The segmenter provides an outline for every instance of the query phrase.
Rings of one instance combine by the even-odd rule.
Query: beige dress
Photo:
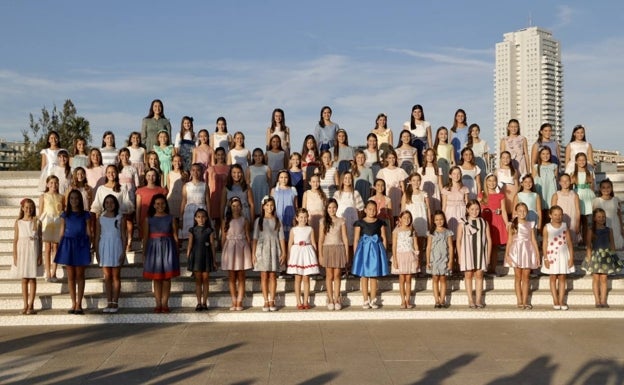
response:
[[[324,242],[322,246],[323,256],[322,266],[328,268],[345,268],[347,261],[347,256],[345,250],[345,246],[342,239],[341,227],[345,221],[343,218],[337,217],[332,219],[332,224],[325,236]],[[320,220],[325,226],[325,220],[324,218]]]

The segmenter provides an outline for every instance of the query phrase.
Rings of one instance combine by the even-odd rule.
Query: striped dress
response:
[[[463,224],[463,233],[461,246],[458,251],[459,262],[461,271],[480,270],[484,270],[488,267],[486,266],[487,256],[487,222],[480,217],[475,219],[469,220],[464,219],[459,223]]]

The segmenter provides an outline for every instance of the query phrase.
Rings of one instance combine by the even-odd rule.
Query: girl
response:
[[[446,300],[446,288],[447,290],[446,276],[452,272],[453,262],[451,257],[454,253],[453,248],[453,232],[447,228],[446,218],[443,211],[437,210],[434,214],[427,238],[426,261],[427,273],[432,274],[433,292],[435,304],[434,308],[448,308],[449,304]]]
[[[185,183],[182,189],[182,198],[180,206],[179,217],[182,218],[182,232],[181,230],[182,239],[186,239],[188,238],[192,228],[195,224],[197,210],[201,209],[206,210],[209,199],[209,191],[203,179],[202,166],[199,164],[192,164],[190,172],[190,178],[189,182]]]
[[[60,231],[62,235],[54,261],[57,264],[65,265],[70,295],[72,303],[72,307],[67,313],[83,315],[82,302],[84,293],[85,283],[85,269],[91,262],[91,254],[90,247],[92,235],[89,212],[84,209],[82,195],[77,191],[71,191],[69,195],[67,207],[61,215]]]
[[[106,182],[105,172],[106,168],[102,163],[102,156],[99,149],[94,148],[89,151],[89,160],[87,165],[86,172],[87,181],[90,187],[95,191],[101,185]]]
[[[220,232],[221,226],[221,221],[223,214],[223,206],[221,206],[221,202],[224,188],[226,184],[229,173],[229,167],[225,162],[226,155],[224,148],[220,147],[215,151],[215,164],[208,167],[207,174],[207,181],[209,188],[209,193],[210,209],[208,210],[216,230]],[[220,236],[216,235],[217,240],[220,240]]]
[[[135,211],[135,206],[134,202],[130,200],[127,189],[121,188],[117,167],[112,165],[106,166],[106,183],[99,187],[96,192],[90,211],[95,214],[96,220],[104,211],[104,198],[111,193],[118,201],[120,205],[120,212],[124,215],[129,215]],[[141,222],[136,222],[140,226]],[[138,213],[141,210],[137,210]]]
[[[173,147],[170,142],[169,134],[165,131],[160,131],[157,136],[158,144],[153,147],[153,149],[156,153],[158,157],[160,165],[161,175],[161,186],[167,188],[169,180],[168,175],[171,170],[172,166],[172,159],[174,151]]]
[[[57,159],[57,164],[54,168],[53,173],[59,180],[59,194],[65,195],[69,187],[71,180],[72,175],[71,172],[71,168],[69,164],[69,155],[67,151],[62,149],[58,152]]]
[[[377,218],[381,220],[385,223],[386,240],[391,240],[390,236],[392,231],[393,220],[392,213],[392,201],[386,194],[386,182],[382,179],[376,179],[374,186],[374,194],[368,200],[376,202],[377,212]],[[347,230],[351,247],[353,243],[353,230],[349,231],[353,226],[347,225]]]
[[[291,178],[291,182],[297,191],[297,200],[298,206],[301,206],[304,192],[304,173],[301,167],[301,154],[295,152],[290,156],[289,167],[288,171]]]
[[[195,135],[193,127],[193,118],[188,116],[184,116],[181,121],[180,131],[176,135],[174,142],[174,153],[181,156],[183,164],[181,168],[185,171],[189,171],[192,163],[192,157],[195,146]]]
[[[426,192],[429,199],[430,207],[433,212],[441,209],[441,197],[440,192],[443,186],[442,179],[442,169],[438,167],[435,150],[431,149],[427,149],[425,152],[422,168],[417,169],[416,172],[421,175],[422,185],[423,192]]]
[[[130,150],[127,148],[122,148],[119,152],[119,180],[121,187],[127,190],[130,201],[136,205],[136,189],[140,184],[140,180],[138,172],[135,167],[130,164]],[[131,251],[133,228],[134,230],[134,219],[135,213],[133,212],[124,215],[125,227],[127,234],[125,239],[127,240],[126,251]]]
[[[39,190],[42,191],[46,190],[48,176],[53,175],[54,168],[57,164],[57,155],[61,148],[60,140],[59,134],[55,131],[50,131],[47,136],[46,147],[40,151],[41,157],[41,175],[39,181]]]
[[[120,275],[121,267],[126,257],[124,246],[127,242],[126,222],[120,212],[120,205],[117,199],[114,195],[109,194],[104,199],[104,212],[100,216],[96,222],[96,229],[95,234],[94,247],[97,253],[97,257],[103,270],[104,284],[108,302],[107,307],[103,309],[103,313],[117,313],[121,286]]]
[[[387,116],[382,113],[377,115],[375,128],[370,132],[376,135],[379,145],[384,151],[392,147],[393,142],[394,143],[393,139],[392,130],[387,127]]]
[[[320,179],[319,175],[313,175],[310,179],[310,190],[305,191],[302,201],[302,208],[304,208],[308,211],[309,217],[309,223],[314,231],[315,239],[319,239],[319,224],[321,219],[324,215],[325,207],[325,203],[327,199],[326,195],[320,187]]]
[[[280,138],[281,143],[285,151],[289,153],[291,148],[290,143],[290,128],[286,125],[284,112],[281,108],[277,108],[272,111],[271,125],[267,128],[266,137],[266,146],[267,152],[271,147],[271,141],[273,136],[276,135]]]
[[[353,245],[353,224],[362,216],[360,215],[364,209],[364,203],[362,198],[356,190],[354,190],[353,181],[353,175],[349,172],[345,172],[342,177],[339,191],[334,196],[338,205],[338,209],[336,215],[344,219],[347,229],[347,234],[349,241],[348,246]]]
[[[332,151],[334,162],[334,167],[338,170],[339,176],[350,169],[354,154],[353,148],[349,145],[347,132],[343,129],[339,129],[336,133],[336,146],[333,147]]]
[[[450,130],[452,134],[451,135],[451,139],[450,141],[453,147],[455,159],[460,159],[460,154],[461,150],[465,148],[468,140],[469,132],[467,122],[467,115],[463,109],[459,109],[455,112],[453,124]]]
[[[165,116],[164,111],[164,107],[162,101],[158,99],[152,100],[148,114],[142,121],[141,136],[145,143],[145,147],[150,151],[157,143],[157,136],[160,131],[165,130],[168,134],[172,130],[170,122]]]
[[[262,214],[257,218],[254,226],[253,239],[253,259],[254,271],[259,271],[261,276],[261,285],[264,302],[263,311],[276,311],[277,308],[275,304],[277,283],[276,274],[280,272],[286,261],[286,247],[284,239],[284,234],[280,226],[280,222],[275,213],[276,206],[273,197],[265,197],[262,201]]]
[[[392,244],[392,274],[399,274],[399,279],[401,303],[400,308],[403,309],[412,308],[415,306],[410,302],[411,292],[412,274],[420,272],[419,265],[419,251],[418,240],[412,224],[412,214],[408,211],[402,211],[399,216],[399,223],[392,234],[393,239]]]
[[[513,213],[513,201],[519,189],[519,174],[511,162],[511,154],[507,151],[503,151],[500,156],[499,168],[496,171],[496,175],[502,187],[503,192],[505,195],[505,201],[506,211],[509,217],[511,217]]]
[[[373,174],[371,168],[365,165],[366,160],[366,156],[363,150],[359,149],[355,151],[355,155],[352,168],[351,170],[354,178],[354,184],[355,190],[359,192],[361,197],[366,201],[371,195],[371,188],[374,182]]]
[[[321,152],[321,163],[319,167],[313,172],[319,175],[321,188],[328,198],[334,197],[333,196],[339,183],[339,176],[336,169],[333,165],[331,154],[328,150]]]
[[[150,150],[146,155],[146,168],[145,172],[149,169],[155,169],[159,171],[159,174],[162,174],[162,172],[159,158],[157,153],[153,150]]]
[[[113,131],[107,131],[103,134],[102,143],[100,150],[102,157],[102,162],[104,166],[111,165],[117,165],[118,161],[117,157],[118,153],[115,143],[115,137]]]
[[[183,209],[182,204],[182,190],[188,179],[188,173],[183,167],[183,163],[184,161],[181,155],[177,154],[172,157],[172,169],[168,175],[169,180],[167,184],[169,187],[166,195],[170,209],[174,218],[178,223],[178,227],[181,228],[180,222],[182,218],[180,214]],[[201,167],[200,176],[203,176],[203,168]],[[190,166],[188,170],[190,171]]]
[[[486,141],[479,137],[480,133],[480,128],[478,124],[474,123],[469,126],[469,135],[466,147],[471,149],[473,151],[475,163],[481,171],[480,178],[483,179],[489,169],[487,161],[489,160],[489,147]]]
[[[127,150],[128,149],[130,153],[130,162],[132,166],[136,169],[139,175],[140,181],[142,183],[144,174],[145,166],[145,148],[141,141],[141,134],[138,132],[132,132],[129,137]]]
[[[620,202],[618,198],[614,196],[613,187],[613,182],[608,178],[601,181],[599,185],[600,192],[600,196],[594,199],[592,203],[593,209],[600,208],[605,211],[607,218],[606,226],[612,230],[615,250],[621,250],[624,246],[624,226],[622,226],[622,215],[620,207]]]
[[[442,181],[443,185],[447,185],[449,172],[451,167],[455,166],[455,154],[453,146],[448,141],[449,136],[448,129],[442,125],[437,131],[433,149],[437,156],[437,165],[442,171]]]
[[[147,217],[142,225],[143,233],[143,245],[144,255],[143,260],[144,266],[143,277],[153,281],[153,290],[156,304],[154,313],[170,313],[168,302],[171,289],[171,279],[180,275],[180,270],[178,250],[178,227],[170,214],[165,194],[157,194],[152,197],[149,207]]]
[[[520,202],[524,203],[527,205],[529,212],[527,218],[528,221],[533,222],[537,229],[541,229],[542,223],[541,197],[535,192],[534,181],[533,177],[529,174],[523,177],[521,181],[521,186],[522,190],[517,193],[513,201],[514,208]]]
[[[212,138],[210,142],[214,151],[220,147],[224,148],[226,155],[232,146],[232,137],[227,131],[227,120],[223,117],[218,117],[216,121],[216,125],[215,132],[212,134]]]
[[[295,213],[297,209],[296,197],[297,195],[296,189],[291,185],[290,174],[285,170],[283,170],[278,173],[278,182],[276,187],[272,188],[270,195],[274,198],[276,207],[276,215],[282,224],[286,241],[288,241],[288,237],[293,223],[294,223]]]
[[[320,163],[320,155],[315,137],[312,135],[307,135],[304,140],[301,154],[303,158],[301,164],[304,171],[304,176],[307,183],[311,176]]]
[[[251,160],[251,154],[249,150],[245,148],[245,142],[244,144],[245,137],[242,132],[239,131],[234,134],[233,138],[233,142],[234,146],[229,151],[227,154],[227,164],[231,165],[238,164],[240,165],[245,172]]]
[[[211,165],[215,163],[214,154],[216,150],[210,147],[208,140],[209,136],[208,131],[203,129],[198,132],[198,139],[197,146],[193,148],[192,153],[191,165],[199,162],[202,166],[204,171]],[[224,152],[227,151],[224,147]],[[190,171],[190,165],[188,170]]]
[[[319,262],[326,270],[327,304],[328,310],[341,310],[342,306],[340,298],[341,276],[342,269],[349,265],[349,241],[347,237],[347,230],[344,219],[337,216],[338,204],[334,198],[328,200],[323,217],[320,222],[319,235],[319,246],[318,250]]]
[[[87,182],[85,170],[81,167],[77,167],[73,172],[72,176],[72,180],[70,184],[70,188],[68,189],[65,197],[65,201],[67,201],[68,195],[71,190],[78,190],[82,194],[84,207],[91,207],[92,202],[94,197],[93,191]]]
[[[376,135],[370,132],[367,137],[366,147],[364,151],[366,158],[365,165],[371,169],[373,174],[373,178],[375,178],[380,168],[381,158],[381,154],[384,153],[380,151],[378,145],[378,141]]]
[[[516,216],[509,227],[509,240],[505,252],[505,265],[514,268],[514,280],[515,292],[517,299],[517,307],[520,309],[532,309],[532,305],[528,303],[528,298],[530,287],[529,281],[531,269],[535,269],[539,267],[540,263],[539,253],[534,228],[534,223],[527,221],[528,209],[527,205],[523,203],[518,203],[515,208]]]
[[[462,172],[462,181],[469,191],[469,199],[476,199],[478,193],[482,191],[481,180],[480,173],[481,175],[481,169],[475,164],[473,149],[465,148],[461,152],[461,158],[459,167]]]
[[[56,253],[61,234],[60,230],[61,220],[60,215],[65,209],[65,200],[63,196],[58,193],[59,182],[57,176],[49,175],[46,181],[46,190],[39,198],[40,218],[42,229],[42,239],[44,250],[45,274],[46,282],[58,282],[56,275],[56,263],[53,263]]]
[[[485,187],[482,193],[479,194],[478,199],[481,205],[482,211],[482,216],[486,221],[490,228],[490,234],[492,242],[490,261],[487,271],[488,274],[496,274],[496,266],[498,259],[498,246],[507,244],[508,222],[508,218],[504,200],[505,196],[498,188],[498,178],[493,174],[487,174],[485,182]]]
[[[87,143],[85,139],[81,137],[79,137],[74,140],[73,155],[70,159],[70,165],[73,170],[78,167],[86,167],[88,162]]]
[[[363,297],[362,309],[378,309],[377,297],[378,277],[388,275],[388,262],[386,252],[387,243],[386,236],[386,232],[382,230],[386,223],[377,218],[377,204],[370,200],[366,203],[365,210],[366,217],[355,222],[354,242],[353,246],[354,252],[354,257],[351,272],[355,275],[360,276],[360,287]],[[369,290],[369,281],[370,283],[370,293]]]
[[[556,141],[552,139],[552,134],[553,132],[551,123],[545,123],[540,126],[537,142],[533,144],[531,152],[531,164],[536,164],[540,162],[540,158],[538,155],[539,150],[544,147],[548,147],[551,152],[551,157],[550,162],[556,164],[558,167],[561,161],[560,151],[560,147]]]
[[[459,221],[465,217],[466,213],[466,205],[468,201],[468,190],[462,183],[462,178],[461,169],[456,166],[451,168],[449,175],[449,183],[442,191],[442,209],[448,222],[448,228],[456,235]]]
[[[535,178],[535,183],[536,191],[541,198],[542,218],[546,218],[550,205],[553,194],[557,191],[558,167],[556,164],[551,162],[552,155],[549,147],[542,147],[538,153],[539,163],[533,164],[533,174]]]
[[[408,176],[404,169],[397,167],[397,156],[395,151],[391,149],[386,153],[384,155],[383,167],[377,175],[377,179],[383,179],[385,182],[387,190],[387,194],[393,202],[401,202],[402,192],[404,189],[404,182]],[[396,223],[401,207],[399,204],[395,204],[392,208],[392,214]]]
[[[221,232],[223,249],[222,253],[221,266],[222,270],[227,271],[228,275],[229,288],[232,304],[229,311],[243,311],[243,301],[245,290],[245,270],[252,269],[252,262],[250,246],[249,226],[249,222],[243,215],[243,205],[241,199],[237,197],[233,197],[228,200],[226,210],[225,219],[223,223]]]
[[[252,155],[253,163],[246,171],[246,181],[252,191],[256,218],[261,212],[261,201],[270,191],[270,186],[276,185],[272,181],[272,170],[266,163],[266,159],[261,149],[259,148],[254,148]],[[275,175],[277,175],[277,171],[282,168],[281,166],[275,170]]]
[[[577,153],[573,172],[571,175],[571,181],[575,186],[575,190],[579,198],[581,219],[581,235],[583,236],[587,233],[589,217],[592,213],[592,204],[596,196],[594,192],[594,183],[595,179],[592,171],[588,167],[586,154],[582,153]]]
[[[550,210],[550,222],[544,226],[543,235],[542,249],[544,261],[541,269],[542,273],[550,275],[550,289],[553,299],[553,306],[555,310],[569,310],[565,300],[566,286],[566,275],[575,271],[573,258],[574,258],[573,246],[569,231],[566,225],[563,221],[563,212],[559,206],[552,206]],[[592,248],[588,246],[588,251]]]
[[[615,247],[612,229],[606,226],[607,220],[606,213],[602,208],[598,208],[593,211],[593,227],[589,229],[586,237],[587,241],[587,246],[586,257],[583,262],[583,269],[592,274],[592,288],[595,300],[595,304],[596,308],[608,308],[607,299],[608,292],[607,283],[607,275],[612,274],[619,273],[624,266],[622,262],[614,251]],[[570,264],[573,270],[572,257],[570,257]],[[565,285],[563,291],[565,294]]]
[[[320,151],[328,150],[335,145],[334,141],[336,132],[339,128],[338,124],[331,121],[332,109],[328,106],[323,106],[320,112],[320,119],[314,130],[314,136],[319,146]]]
[[[233,197],[238,197],[241,202],[242,208],[242,215],[246,218],[249,223],[252,223],[255,216],[254,202],[252,192],[247,183],[244,177],[244,171],[241,165],[235,164],[230,167],[225,187],[223,190],[221,198],[220,210],[225,210],[227,202]]]
[[[593,167],[593,146],[586,140],[585,129],[582,125],[576,125],[573,129],[570,141],[565,150],[565,173],[571,174],[574,170],[577,154],[582,153],[586,155],[587,162]]]
[[[403,130],[400,135],[400,141],[397,146],[396,150],[398,161],[399,166],[407,172],[405,173],[411,174],[413,170],[417,169],[422,162],[419,162],[418,155],[416,148],[411,146],[411,133],[407,130]]]
[[[482,298],[483,290],[483,272],[488,266],[491,253],[491,240],[489,226],[485,220],[480,217],[480,203],[476,200],[469,200],[466,206],[466,218],[461,220],[457,228],[457,239],[456,244],[460,268],[465,274],[465,280],[466,292],[468,296],[469,307],[472,309],[477,308],[481,309],[485,306]],[[475,299],[473,299],[472,291],[473,283],[473,276],[476,284],[475,292]]]
[[[290,231],[288,247],[289,251],[287,269],[287,274],[295,275],[295,292],[298,310],[310,309],[309,299],[310,287],[310,280],[309,276],[320,273],[316,252],[316,243],[312,228],[307,224],[308,220],[308,214],[306,209],[300,207],[296,214],[296,226],[292,227]],[[303,302],[301,296],[301,286],[303,280]]]
[[[288,167],[288,159],[285,151],[282,147],[281,140],[278,135],[274,135],[270,141],[270,149],[266,153],[266,155],[262,154],[262,150],[258,148],[254,150],[254,154],[259,149],[259,153],[263,155],[263,164],[267,164],[269,169],[277,175],[277,171]],[[274,186],[277,181],[276,175],[275,177],[269,179],[271,186]]]
[[[216,253],[215,244],[215,236],[214,231],[210,223],[208,212],[200,207],[194,214],[194,224],[189,230],[189,239],[187,247],[188,269],[194,273],[195,281],[195,291],[197,303],[194,311],[202,311],[208,309],[207,300],[209,289],[209,273],[217,270],[215,257]]]
[[[146,185],[138,189],[136,193],[136,209],[135,213],[136,217],[136,222],[139,227],[139,234],[143,233],[142,225],[148,215],[149,208],[153,197],[156,195],[161,194],[166,196],[167,190],[163,187],[161,187],[160,180],[160,174],[158,170],[154,169],[148,169],[145,174]],[[167,205],[168,210],[170,210],[168,203]]]
[[[413,219],[411,222],[417,238],[419,243],[418,250],[424,249],[426,245],[426,235],[429,225],[427,224],[431,223],[431,211],[429,199],[427,193],[419,189],[421,184],[421,177],[419,173],[410,175],[405,188],[405,194],[403,194],[401,202],[401,211],[409,211]]]
[[[502,139],[500,145],[500,152],[509,151],[515,169],[519,171],[520,175],[525,175],[531,171],[528,149],[526,137],[520,135],[520,127],[518,119],[512,119],[508,121],[507,130],[507,136]]]
[[[562,208],[563,214],[563,219],[570,233],[573,245],[578,244],[580,237],[579,231],[580,227],[580,205],[578,196],[572,188],[571,179],[569,175],[564,173],[559,176],[559,185],[561,186],[561,190],[557,191],[552,197],[551,202],[551,206],[558,206]]]
[[[432,145],[432,138],[431,125],[425,119],[423,108],[421,105],[417,104],[412,107],[412,113],[409,122],[405,122],[403,125],[404,130],[409,130],[411,138],[411,144],[417,151],[419,164],[422,164],[424,151]]]
[[[13,250],[13,264],[21,281],[23,304],[22,314],[36,314],[34,307],[34,302],[36,294],[36,287],[37,267],[42,265],[41,237],[42,235],[41,222],[37,219],[35,203],[31,199],[25,198],[20,203],[20,213],[14,225]]]

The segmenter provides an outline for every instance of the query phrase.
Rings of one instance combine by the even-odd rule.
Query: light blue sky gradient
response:
[[[441,125],[450,126],[456,108],[466,109],[469,122],[480,123],[483,136],[493,147],[493,88],[494,46],[508,32],[534,25],[550,30],[563,47],[565,132],[564,143],[568,142],[572,127],[580,122],[588,127],[588,140],[600,149],[624,150],[624,136],[617,120],[621,110],[624,85],[624,4],[620,1],[470,1],[363,1],[183,1],[111,1],[94,3],[82,1],[3,1],[0,5],[0,137],[21,140],[20,130],[27,127],[29,113],[72,99],[81,114],[90,121],[95,144],[99,145],[103,131],[114,130],[119,145],[131,130],[138,130],[153,98],[164,100],[165,112],[176,132],[184,115],[194,116],[196,131],[205,127],[212,133],[217,116],[226,116],[230,132],[244,131],[249,149],[264,144],[264,133],[274,107],[282,107],[292,131],[293,149],[300,150],[303,137],[314,129],[322,105],[330,105],[334,111],[333,119],[349,132],[350,144],[363,144],[379,112],[387,113],[396,138],[413,104],[422,104],[434,130]]]

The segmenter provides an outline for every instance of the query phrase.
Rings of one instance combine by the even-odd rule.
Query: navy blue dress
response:
[[[149,237],[145,252],[143,277],[152,280],[163,280],[172,278],[180,275],[180,269],[178,252],[178,248],[173,237],[173,218],[170,214],[163,216],[154,216],[148,218],[149,232]]]
[[[90,241],[87,232],[87,227],[90,217],[90,213],[86,211],[82,213],[77,213],[73,212],[68,215],[64,212],[60,215],[64,220],[65,226],[64,233],[62,235],[54,261],[55,263],[70,266],[86,266],[91,264],[91,260]]]

